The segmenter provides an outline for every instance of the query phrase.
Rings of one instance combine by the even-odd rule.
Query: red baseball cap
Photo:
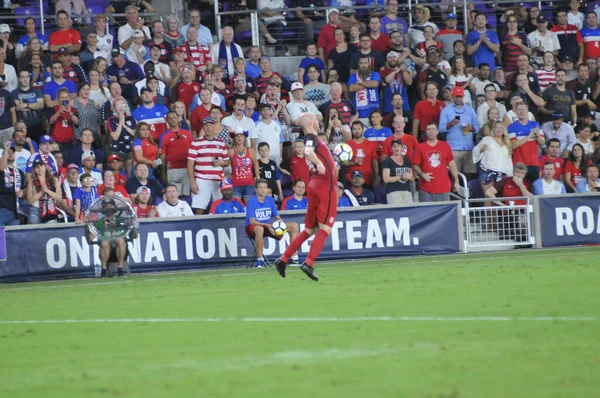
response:
[[[108,158],[108,162],[110,162],[114,160],[119,160],[119,161],[121,160],[119,156],[116,154],[111,154]]]
[[[464,97],[464,89],[461,87],[455,87],[452,92],[453,97]]]

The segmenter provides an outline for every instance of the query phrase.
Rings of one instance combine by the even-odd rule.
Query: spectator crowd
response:
[[[305,193],[312,170],[306,159],[298,119],[305,111],[317,115],[323,138],[331,149],[344,142],[354,150],[351,160],[340,164],[338,194],[340,207],[450,200],[450,193],[460,189],[459,173],[475,183],[486,197],[599,192],[600,139],[596,111],[600,103],[600,30],[597,10],[588,11],[576,0],[555,3],[545,11],[527,3],[481,11],[468,4],[467,27],[443,0],[434,11],[422,5],[412,7],[412,26],[396,0],[371,0],[369,13],[354,10],[352,0],[313,1],[310,8],[298,0],[284,13],[280,0],[228,1],[231,11],[258,10],[260,46],[235,41],[251,28],[247,14],[227,19],[217,41],[213,17],[202,19],[201,9],[191,8],[187,22],[174,17],[140,18],[140,12],[154,12],[149,0],[116,7],[112,2],[105,15],[87,15],[77,2],[56,2],[56,29],[41,35],[33,17],[25,20],[23,37],[12,37],[11,26],[0,24],[0,172],[5,179],[0,190],[0,226],[84,220],[86,210],[100,195],[117,195],[132,203],[140,218],[240,213],[254,196],[257,180],[266,181],[268,194],[282,211],[307,207]],[[305,54],[292,77],[273,69],[265,45],[291,56],[283,44],[282,27],[295,30]],[[120,11],[125,19],[111,16]]]

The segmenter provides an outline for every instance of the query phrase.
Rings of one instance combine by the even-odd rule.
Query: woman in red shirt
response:
[[[573,147],[565,166],[565,181],[567,192],[576,192],[576,186],[578,182],[585,174],[587,166],[592,162],[586,158],[582,144],[575,143]]]
[[[255,195],[254,184],[255,177],[259,175],[259,169],[255,153],[253,149],[246,146],[246,133],[237,129],[233,139],[233,148],[228,150],[231,161],[232,176],[231,180],[233,185],[233,197],[240,199],[246,204],[251,197]]]
[[[140,122],[136,124],[135,137],[133,144],[134,160],[134,171],[136,166],[139,162],[149,166],[149,175],[153,176],[152,169],[156,168],[161,163],[157,156],[159,151],[158,146],[154,141],[151,134],[149,125],[145,122]]]

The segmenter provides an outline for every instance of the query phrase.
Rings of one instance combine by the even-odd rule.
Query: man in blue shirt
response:
[[[579,193],[596,192],[596,193],[600,192],[600,182],[598,166],[594,164],[590,164],[586,170],[586,178],[582,178],[576,185],[576,192]]]
[[[338,188],[337,192],[338,202],[338,208],[343,207],[351,207],[351,205],[349,199],[345,196],[344,195],[344,186],[342,182],[338,182]]]
[[[222,199],[219,199],[213,202],[210,209],[209,214],[229,214],[244,213],[245,207],[243,203],[240,199],[236,198],[232,198],[233,190],[233,186],[230,180],[225,178],[221,181],[220,185],[220,189],[222,194]]]
[[[364,181],[364,177],[361,171],[357,170],[352,172],[351,179],[351,188],[344,191],[349,200],[352,206],[356,207],[370,205],[375,204],[375,198],[373,192],[368,189],[363,188]]]
[[[472,107],[463,103],[464,91],[463,87],[455,87],[452,92],[453,98],[453,103],[445,107],[442,111],[440,117],[439,129],[440,133],[446,133],[446,141],[451,147],[458,170],[466,174],[473,174],[477,173],[477,169],[472,159],[472,150],[474,145],[473,134],[477,132],[480,128],[475,111]]]
[[[500,49],[499,39],[496,31],[490,30],[487,29],[487,16],[482,12],[478,12],[475,17],[475,29],[467,34],[467,54],[471,56],[475,65],[478,66],[482,63],[486,63],[490,66],[490,70],[495,70],[496,66],[495,61],[495,55]]]
[[[263,254],[265,237],[270,237],[278,241],[282,239],[284,235],[277,236],[270,223],[272,218],[283,221],[279,214],[274,200],[271,196],[267,196],[268,190],[268,182],[264,179],[257,179],[255,183],[255,189],[256,195],[250,198],[247,204],[246,211],[246,216],[245,229],[247,236],[255,241],[257,259],[256,268],[264,268],[264,259]],[[298,224],[294,222],[286,223],[288,231],[292,240],[298,233]],[[296,253],[292,258],[292,263],[299,261]]]
[[[62,88],[66,88],[68,91],[71,98],[75,97],[77,93],[77,87],[72,81],[66,80],[63,76],[63,67],[62,62],[57,60],[52,63],[51,72],[51,80],[45,83],[43,89],[44,102],[46,108],[52,109],[56,106],[60,106],[57,100],[58,91]]]
[[[139,64],[133,62],[125,59],[124,52],[122,49],[116,49],[116,48],[111,51],[111,64],[107,69],[107,75],[111,77],[111,79],[116,79],[121,85],[123,96],[124,97],[131,101],[138,96],[135,87],[136,82],[145,78],[145,76]]]

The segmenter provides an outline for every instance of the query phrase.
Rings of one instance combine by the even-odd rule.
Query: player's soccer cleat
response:
[[[310,279],[314,281],[318,281],[318,277],[314,274],[314,270],[313,267],[309,266],[305,263],[304,262],[300,268],[300,270],[306,274]]]
[[[285,278],[286,276],[285,271],[286,269],[286,265],[284,261],[280,257],[274,261],[274,264],[278,272],[282,278]]]
[[[107,277],[107,269],[102,269],[101,272],[101,278],[103,278]]]
[[[124,272],[123,268],[118,268],[117,273],[118,277],[121,277],[125,276],[125,272]]]
[[[264,259],[258,259],[256,262],[256,268],[264,268]]]

